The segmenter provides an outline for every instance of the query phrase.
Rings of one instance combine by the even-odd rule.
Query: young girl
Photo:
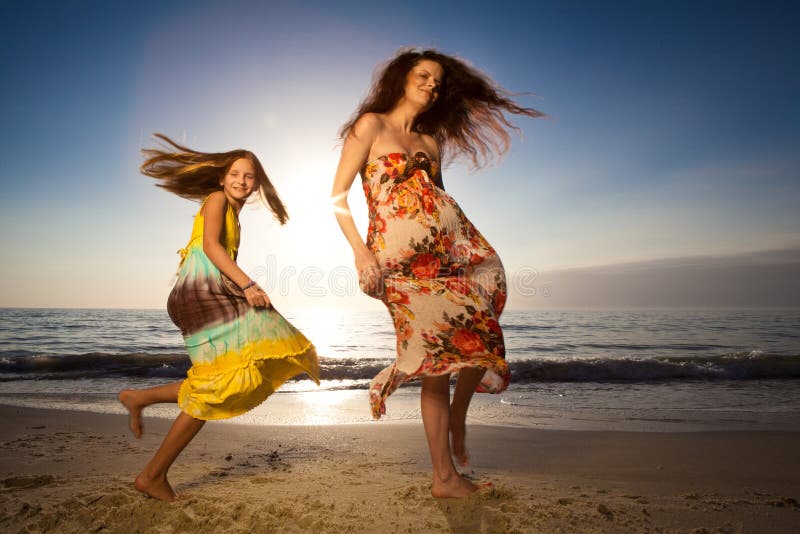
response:
[[[249,151],[237,150],[221,153],[203,153],[181,146],[162,134],[155,135],[170,145],[168,150],[150,149],[142,151],[147,159],[141,167],[142,173],[160,180],[159,186],[184,198],[203,202],[194,220],[191,238],[186,248],[179,251],[182,258],[176,283],[168,299],[167,307],[171,319],[181,330],[192,364],[184,381],[141,390],[126,389],[120,392],[119,399],[129,412],[130,429],[138,439],[142,433],[142,409],[154,403],[176,402],[181,411],[157,452],[135,480],[134,486],[146,495],[167,501],[175,501],[176,495],[167,479],[167,471],[180,453],[208,420],[230,418],[248,411],[261,403],[288,379],[305,371],[318,384],[319,366],[313,345],[272,307],[269,297],[235,262],[240,239],[238,215],[246,200],[257,190],[275,217],[284,225],[289,216],[258,159]]]

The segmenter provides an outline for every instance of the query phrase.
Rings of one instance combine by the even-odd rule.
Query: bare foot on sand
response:
[[[456,475],[445,481],[434,477],[431,490],[431,495],[436,498],[464,498],[479,490],[480,488],[468,480],[458,475]]]
[[[469,466],[469,455],[466,449],[465,444],[466,429],[465,428],[465,419],[459,417],[451,414],[450,421],[450,425],[451,445],[452,453],[458,464],[463,467]]]
[[[142,472],[134,481],[135,488],[147,496],[169,502],[174,502],[177,496],[166,478],[160,479],[153,479],[148,477]]]
[[[129,426],[132,433],[137,439],[141,437],[143,430],[141,418],[142,412],[142,408],[136,401],[136,391],[127,389],[120,391],[118,397],[118,401],[129,411]]]

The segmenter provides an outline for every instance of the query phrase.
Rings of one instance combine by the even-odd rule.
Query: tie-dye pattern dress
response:
[[[212,420],[237,416],[257,406],[291,377],[304,372],[319,384],[319,366],[314,345],[273,308],[255,308],[248,304],[243,291],[214,265],[203,251],[203,235],[204,219],[201,208],[195,218],[191,238],[186,248],[180,250],[182,260],[175,285],[168,299],[168,313],[182,333],[192,364],[179,391],[178,406],[184,412],[197,419]],[[225,247],[232,260],[236,259],[240,238],[238,218],[229,203],[225,218]]]
[[[367,245],[375,255],[383,272],[383,300],[392,316],[397,336],[397,360],[374,377],[370,389],[370,401],[373,417],[378,418],[385,413],[385,400],[401,383],[415,378],[453,373],[465,367],[482,367],[487,370],[476,392],[499,393],[509,385],[510,373],[506,362],[503,335],[498,320],[506,301],[506,282],[502,263],[494,250],[466,217],[454,199],[433,181],[439,177],[438,165],[421,151],[410,158],[402,153],[387,154],[367,163],[361,173],[369,211]]]

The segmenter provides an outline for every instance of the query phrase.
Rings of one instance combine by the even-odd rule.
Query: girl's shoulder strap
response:
[[[207,196],[203,198],[197,212],[196,216],[198,217],[202,217],[204,212],[204,208],[206,203],[209,198],[210,195],[207,195]]]
[[[207,201],[217,192],[213,192],[208,195],[202,200],[201,204],[197,213],[198,216],[202,216],[204,212],[204,208]],[[226,198],[224,203],[228,204],[228,208],[230,208],[228,201],[227,203],[227,198]]]

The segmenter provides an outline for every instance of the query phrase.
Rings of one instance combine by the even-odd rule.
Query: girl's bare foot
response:
[[[142,412],[142,408],[136,401],[136,391],[127,389],[121,391],[118,396],[118,399],[123,406],[128,410],[129,416],[129,426],[131,431],[136,438],[140,438],[143,432],[141,418]]]
[[[463,467],[469,466],[469,455],[466,449],[465,444],[466,429],[465,428],[465,418],[461,418],[451,412],[449,427],[451,438],[451,450],[458,464]]]
[[[436,498],[464,498],[479,490],[480,488],[468,480],[457,474],[446,480],[441,480],[434,476],[431,491],[431,495]]]
[[[135,488],[147,496],[169,502],[174,502],[177,496],[166,478],[160,479],[153,479],[148,477],[142,472],[134,481]]]

